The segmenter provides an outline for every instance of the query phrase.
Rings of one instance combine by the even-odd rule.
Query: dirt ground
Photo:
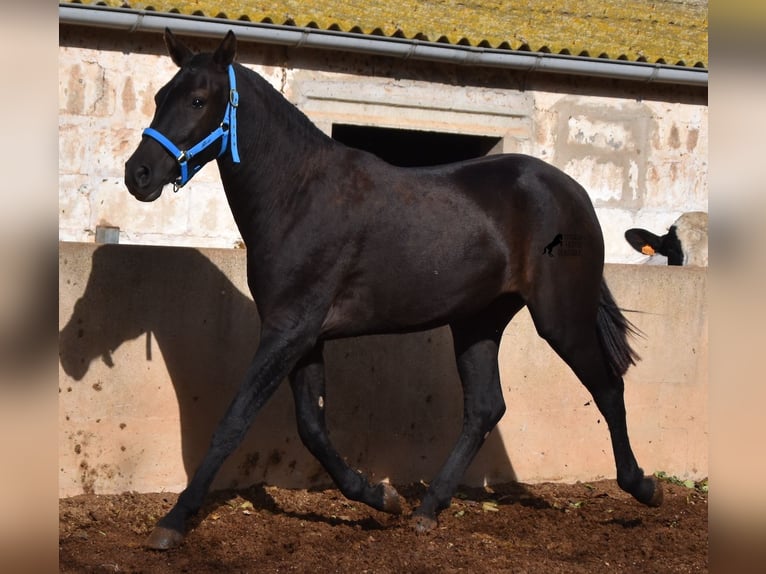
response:
[[[211,494],[181,548],[163,552],[145,549],[142,545],[157,519],[172,507],[176,494],[83,495],[60,500],[59,556],[61,573],[119,572],[172,573],[268,573],[285,572],[318,573],[514,573],[567,573],[622,572],[685,573],[708,572],[708,494],[698,487],[691,488],[664,480],[665,502],[661,508],[645,508],[620,490],[612,479],[585,484],[513,484],[477,489],[461,488],[433,532],[418,535],[410,529],[407,514],[416,506],[425,489],[422,485],[398,486],[407,503],[403,516],[390,516],[344,498],[337,490],[288,490],[259,484],[244,491],[222,491]]]

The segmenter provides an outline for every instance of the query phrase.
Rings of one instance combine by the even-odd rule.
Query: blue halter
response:
[[[221,148],[217,157],[221,157],[226,151],[230,140],[232,160],[236,163],[240,162],[237,143],[237,133],[236,112],[239,101],[233,65],[229,65],[228,72],[230,87],[229,98],[222,122],[216,129],[198,143],[186,151],[181,150],[168,138],[153,128],[147,128],[143,131],[143,135],[149,136],[161,144],[176,160],[180,169],[180,175],[173,183],[174,192],[182,187],[201,169],[202,165],[194,165],[189,169],[189,161],[198,154],[221,139]]]

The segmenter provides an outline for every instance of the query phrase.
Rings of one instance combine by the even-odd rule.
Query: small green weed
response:
[[[698,491],[704,493],[708,493],[708,477],[699,481],[695,481],[690,479],[684,480],[674,476],[669,475],[663,471],[656,471],[655,475],[658,479],[664,481]]]

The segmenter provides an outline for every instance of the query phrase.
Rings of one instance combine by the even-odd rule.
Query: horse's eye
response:
[[[198,109],[202,108],[205,104],[206,103],[204,99],[198,97],[194,97],[192,101],[192,106],[194,109]]]

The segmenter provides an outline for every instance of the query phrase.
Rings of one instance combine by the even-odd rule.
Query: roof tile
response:
[[[251,21],[314,27],[319,29],[420,39],[503,49],[526,50],[617,59],[706,67],[708,60],[708,0],[520,0],[512,2],[501,0],[404,0],[371,2],[367,0],[281,0],[264,1],[218,0],[156,0],[148,2],[113,0],[82,0],[60,4],[86,4],[128,8]]]

